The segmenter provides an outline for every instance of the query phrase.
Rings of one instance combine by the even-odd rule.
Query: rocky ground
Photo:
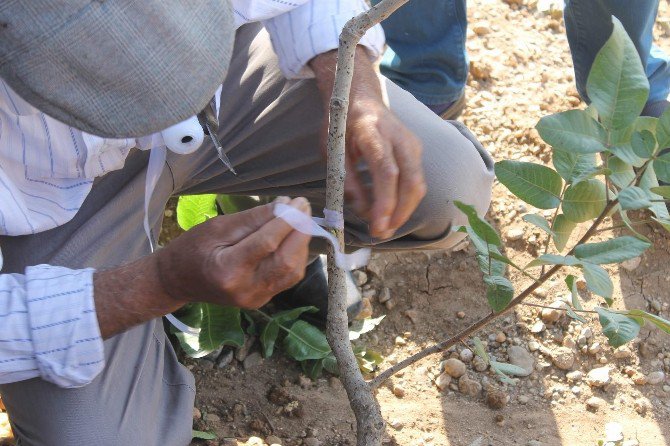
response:
[[[501,384],[493,372],[474,354],[470,341],[424,360],[396,375],[377,394],[388,424],[384,441],[388,445],[482,446],[489,445],[594,445],[602,438],[624,438],[627,445],[659,446],[670,444],[670,338],[646,327],[632,344],[615,350],[608,346],[593,316],[583,325],[558,312],[525,305],[479,334],[490,356],[519,365],[529,373],[514,386]],[[542,10],[546,2],[534,0],[477,0],[469,2],[468,48],[472,62],[467,91],[468,109],[462,118],[496,159],[519,159],[550,163],[550,152],[532,128],[542,115],[583,106],[575,89],[570,55],[561,14]],[[298,365],[282,356],[263,360],[252,338],[243,351],[224,351],[216,358],[184,361],[196,376],[198,392],[193,427],[217,433],[218,439],[204,444],[232,445],[334,446],[354,444],[354,420],[344,391],[337,377],[325,376],[313,382],[301,374]],[[482,281],[471,247],[466,244],[457,251],[375,255],[369,267],[356,275],[374,316],[387,315],[378,328],[359,342],[385,355],[382,369],[466,327],[488,311]],[[609,270],[615,282],[616,308],[641,308],[670,319],[670,238],[654,226],[643,229],[656,244],[645,256]],[[522,265],[539,251],[543,235],[520,218],[532,210],[512,197],[501,185],[496,185],[489,219],[504,236],[507,256]],[[547,306],[567,295],[561,275],[540,288],[529,302]],[[655,34],[658,45],[670,52],[670,4],[662,2]],[[520,290],[528,282],[524,277],[511,271],[510,277]],[[585,306],[595,306],[598,301],[582,289]]]

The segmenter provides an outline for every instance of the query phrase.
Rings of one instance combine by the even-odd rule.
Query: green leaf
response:
[[[605,309],[597,306],[596,310],[599,316],[599,321],[603,329],[603,333],[608,339],[610,345],[615,348],[622,346],[637,336],[640,329],[640,324],[634,319],[622,314]]]
[[[656,130],[656,136],[660,149],[670,148],[670,107],[668,107],[659,118]]]
[[[621,190],[618,195],[618,199],[622,209],[625,210],[646,209],[654,204],[650,201],[648,193],[636,186],[630,186]]]
[[[314,313],[318,312],[318,308],[311,306],[305,306],[279,312],[273,315],[271,320],[263,327],[260,337],[260,341],[263,348],[263,355],[267,358],[272,356],[278,335],[279,335],[280,326],[285,326],[290,322],[299,318],[303,313],[308,312]]]
[[[653,163],[653,167],[657,177],[661,181],[666,182],[670,182],[670,152],[661,155],[656,158]]]
[[[511,364],[507,363],[503,363],[496,361],[491,360],[490,365],[494,370],[502,373],[507,375],[520,376],[528,376],[528,371],[518,366]]]
[[[635,318],[639,318],[643,320],[651,322],[663,331],[670,334],[670,321],[664,319],[659,316],[651,314],[641,310],[637,309],[629,310],[620,311],[619,313],[625,314]]]
[[[587,80],[586,89],[588,95],[598,112],[601,122],[608,128],[620,128],[630,124],[640,115],[649,95],[649,84],[637,50],[619,20],[613,17],[613,32],[596,56]]]
[[[515,195],[524,201],[540,209],[550,209],[558,207],[560,203],[560,197],[562,186],[562,180],[559,174],[555,171],[543,165],[533,163],[505,160],[495,164],[495,172],[498,180],[510,190]]]
[[[316,380],[317,378],[321,376],[323,368],[324,358],[313,360],[306,360],[301,362],[301,366],[304,374],[312,380]]]
[[[360,338],[361,335],[370,332],[385,318],[385,314],[381,316],[376,318],[366,318],[362,320],[356,320],[352,322],[349,328],[349,340],[352,341]]]
[[[222,345],[232,345],[238,347],[244,343],[244,332],[241,326],[241,316],[239,308],[229,307],[206,303],[192,304],[191,316],[181,317],[182,322],[192,327],[200,328],[200,332],[197,336],[187,333],[179,332],[175,334],[186,354],[194,358],[199,358],[207,355]],[[199,321],[194,318],[197,313]]]
[[[613,130],[611,132],[611,143],[608,148],[609,152],[616,156],[618,158],[626,163],[636,167],[639,167],[643,165],[645,160],[636,155],[632,147],[632,136],[635,129],[632,125],[626,128]]]
[[[593,293],[603,297],[609,302],[611,302],[611,297],[613,293],[613,284],[606,270],[604,270],[601,266],[591,263],[584,262],[582,266],[587,287]]]
[[[253,208],[261,204],[263,204],[258,196],[218,194],[216,200],[219,206],[225,215],[228,215]]]
[[[580,261],[575,257],[571,255],[565,256],[558,255],[552,254],[544,254],[533,260],[524,268],[526,269],[544,265],[556,265],[575,266],[580,264]]]
[[[481,271],[487,275],[500,276],[504,274],[506,269],[505,263],[495,259],[490,253],[494,253],[502,256],[500,252],[496,246],[486,243],[474,232],[470,226],[460,228],[459,230],[467,233],[477,252],[476,256]]]
[[[650,190],[651,192],[660,196],[664,198],[670,198],[670,186],[660,186],[656,187],[651,187]]]
[[[553,231],[554,235],[553,238],[554,244],[556,248],[559,252],[563,251],[569,240],[570,236],[577,224],[567,219],[565,215],[559,213],[554,220],[553,227]]]
[[[609,178],[615,185],[621,189],[627,187],[635,178],[635,173],[631,164],[629,164],[616,157],[610,157],[608,160],[608,167],[611,171]]]
[[[587,322],[587,320],[581,316],[578,315],[571,307],[567,306],[566,307],[566,314],[571,318],[580,322],[585,323]]]
[[[524,270],[512,261],[512,260],[505,256],[497,252],[489,252],[491,259],[497,260],[513,267],[518,270]],[[490,274],[493,275],[501,275],[505,272],[503,270],[501,273],[497,274]]]
[[[549,222],[543,217],[539,215],[535,214],[527,214],[523,216],[523,220],[534,225],[550,235],[553,235]]]
[[[192,438],[194,439],[209,440],[213,440],[217,438],[216,434],[211,432],[200,431],[196,430],[192,430]]]
[[[605,208],[607,202],[605,186],[602,182],[598,180],[590,179],[568,187],[565,192],[562,207],[565,217],[571,221],[578,223],[587,221],[595,218],[601,214]]]
[[[320,359],[329,355],[331,350],[324,333],[314,326],[304,321],[298,320],[289,328],[289,332],[284,341],[284,345],[286,353],[295,360],[300,361],[311,359]]]
[[[619,263],[641,255],[646,249],[650,247],[650,243],[631,236],[623,236],[602,242],[582,244],[576,247],[574,251],[575,256],[581,260],[592,263],[599,264],[604,264]]]
[[[571,275],[567,275],[564,280],[567,286],[571,293],[571,302],[573,307],[578,310],[583,310],[579,297],[580,297],[576,284],[576,280],[575,276]]]
[[[507,278],[499,276],[485,276],[484,281],[487,285],[487,297],[489,305],[494,312],[499,312],[505,309],[513,298],[514,294],[514,289],[512,283]]]
[[[649,192],[650,198],[652,201],[652,205],[650,209],[659,220],[670,220],[670,215],[665,202],[655,202],[652,200],[662,200],[662,197],[651,192]],[[649,190],[654,187],[658,187],[659,183],[654,170],[651,166],[647,168],[640,179],[639,186],[645,190]],[[655,166],[658,159],[652,164]]]
[[[556,149],[571,152],[582,153],[597,153],[606,150],[605,143],[607,139],[607,135],[604,128],[584,110],[571,110],[558,113],[541,118],[536,127],[536,128],[542,139]]]
[[[218,215],[216,204],[216,194],[204,194],[202,195],[187,195],[179,197],[176,210],[177,216],[177,223],[184,231],[205,221]]]
[[[633,150],[636,155],[644,159],[648,159],[652,157],[656,150],[656,140],[654,136],[650,131],[646,130],[638,131],[633,133],[631,141],[631,145]]]
[[[490,364],[490,358],[482,342],[478,337],[474,337],[473,340],[474,346],[474,350],[475,354],[484,360],[487,365]]]
[[[485,220],[478,215],[477,212],[473,206],[465,204],[455,199],[454,205],[466,215],[468,220],[469,225],[478,236],[486,242],[497,246],[501,246],[501,241],[495,229]]]
[[[571,152],[559,150],[552,150],[552,161],[554,166],[561,177],[569,183],[573,182],[577,179],[582,177],[595,169],[597,165],[595,154],[579,154]]]
[[[323,358],[323,366],[325,370],[334,375],[339,375],[339,369],[337,364],[337,360],[332,353],[327,356],[328,357]]]

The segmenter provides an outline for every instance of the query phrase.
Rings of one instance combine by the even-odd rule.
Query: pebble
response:
[[[404,426],[404,423],[396,419],[393,419],[389,422],[389,426],[395,430],[397,431],[401,430]]]
[[[648,374],[646,377],[647,384],[654,385],[661,384],[665,379],[665,373],[662,371],[656,371]]]
[[[498,410],[504,408],[507,404],[509,400],[509,396],[503,391],[498,389],[488,389],[486,396],[486,402],[488,406],[492,409]]]
[[[471,349],[466,348],[460,351],[459,355],[460,359],[464,362],[467,363],[471,362],[473,360],[474,354]]]
[[[506,231],[506,238],[510,241],[516,241],[521,239],[524,235],[524,229],[520,227],[512,227]]]
[[[247,356],[256,339],[254,336],[245,336],[245,340],[242,346],[237,349],[235,353],[235,357],[238,361],[243,362]]]
[[[386,286],[378,296],[378,299],[377,297],[379,303],[383,304],[390,300],[391,296],[390,289]]]
[[[572,350],[565,347],[559,347],[551,353],[552,357],[552,361],[554,365],[558,368],[562,370],[570,370],[574,363],[575,358]]]
[[[446,373],[455,378],[459,378],[466,373],[466,365],[460,360],[455,358],[451,358],[442,362],[442,370]]]
[[[641,257],[637,257],[624,261],[620,264],[622,268],[623,268],[627,271],[632,271],[638,268],[641,262]]]
[[[465,312],[461,311],[458,311],[456,315],[458,319],[462,319],[465,318],[466,315]]]
[[[220,421],[220,417],[217,415],[213,413],[209,413],[205,415],[205,420],[211,422],[218,422]]]
[[[258,366],[263,362],[263,358],[259,352],[255,352],[250,354],[244,359],[243,364],[244,369],[247,370],[254,368]]]
[[[530,329],[530,332],[533,333],[539,333],[543,332],[546,328],[546,326],[542,321],[538,321],[532,325]]]
[[[451,382],[452,378],[450,375],[445,372],[441,374],[436,378],[435,383],[439,390],[443,390],[447,388]]]
[[[202,414],[200,410],[196,407],[194,407],[193,410],[193,419],[200,419],[202,418]]]
[[[567,377],[568,381],[575,382],[581,381],[583,377],[583,372],[582,372],[578,370],[577,371],[573,371],[566,374],[566,379]]]
[[[581,393],[581,388],[578,386],[572,386],[570,390],[574,395],[579,396]]]
[[[372,299],[363,297],[361,300],[361,309],[359,313],[356,317],[357,320],[361,320],[366,319],[372,317],[373,313],[373,309],[371,301],[371,300]]]
[[[399,336],[398,335],[395,339],[395,345],[400,346],[406,345],[407,343],[407,342],[403,337]]]
[[[568,348],[573,349],[575,348],[576,344],[574,340],[571,336],[568,335],[563,338],[562,344],[563,346]]]
[[[531,352],[537,351],[540,347],[540,343],[536,341],[532,341],[528,342],[528,350]]]
[[[481,357],[477,356],[475,356],[472,362],[473,367],[476,371],[481,372],[487,371],[488,365]]]
[[[233,350],[229,350],[221,354],[217,360],[216,364],[218,368],[223,369],[227,367],[232,361],[234,356]]]
[[[528,396],[524,395],[519,395],[517,399],[520,404],[526,404],[528,403],[530,399]]]
[[[595,411],[600,409],[606,406],[607,402],[603,399],[598,397],[593,396],[586,400],[586,406],[590,409]]]
[[[587,373],[585,380],[590,386],[595,387],[600,387],[604,386],[610,382],[610,367],[600,367],[593,369]]]
[[[267,444],[272,445],[276,444],[281,445],[282,441],[279,437],[274,436],[270,436],[266,438],[266,442]]]
[[[503,343],[505,342],[507,338],[505,334],[501,331],[497,333],[495,337],[495,341],[502,344]]]
[[[670,385],[662,385],[664,386],[662,388],[664,392],[670,392]]]
[[[581,335],[588,339],[592,337],[593,336],[593,332],[591,328],[589,327],[584,327],[581,332]]]
[[[531,374],[534,369],[535,358],[524,348],[519,346],[510,346],[507,352],[509,360],[511,364],[521,367],[527,373],[520,376],[527,376]]]
[[[366,273],[364,271],[360,270],[356,270],[352,272],[352,275],[356,284],[360,287],[364,285],[368,281],[368,277]]]
[[[588,347],[588,353],[594,356],[602,351],[602,346],[599,342],[595,342]]]
[[[473,397],[477,396],[481,393],[482,387],[480,383],[475,380],[471,379],[468,375],[464,375],[460,377],[458,384],[459,391],[464,394]]]
[[[488,34],[491,33],[491,29],[489,23],[484,21],[476,23],[472,26],[473,33],[474,32],[477,36],[483,36]]]
[[[404,313],[404,315],[410,319],[413,324],[416,324],[418,320],[419,316],[419,315],[418,311],[414,310],[406,310]]]
[[[250,437],[249,438],[245,444],[245,446],[264,446],[264,442],[261,438],[254,436]]]
[[[393,385],[393,393],[395,396],[399,398],[403,398],[404,397],[406,393],[404,388],[400,385],[397,384]]]
[[[645,399],[637,399],[634,404],[634,408],[637,413],[641,415],[644,415],[651,407],[650,403]]]
[[[614,351],[613,355],[615,359],[627,359],[632,358],[633,354],[629,347],[625,346],[621,346]]]
[[[555,308],[563,308],[566,306],[565,302],[559,300],[552,303],[550,306],[554,308],[543,308],[541,312],[541,318],[543,322],[551,324],[557,322],[561,317],[564,312]]]
[[[394,299],[388,299],[384,304],[387,310],[391,310],[396,307],[396,303]]]

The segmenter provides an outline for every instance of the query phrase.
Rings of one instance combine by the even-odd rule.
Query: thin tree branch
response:
[[[326,208],[343,214],[345,170],[345,137],[349,98],[353,75],[355,50],[358,43],[367,30],[387,17],[409,0],[383,0],[378,5],[350,20],[345,26],[340,36],[334,87],[330,103],[327,149],[327,165]],[[345,272],[336,266],[332,248],[328,250],[328,273],[329,291],[328,296],[327,339],[337,360],[341,379],[357,421],[357,446],[381,446],[384,425],[381,410],[369,386],[362,376],[349,340],[348,324],[345,295],[346,291]],[[334,232],[339,241],[340,247],[344,248],[342,228],[336,228]]]

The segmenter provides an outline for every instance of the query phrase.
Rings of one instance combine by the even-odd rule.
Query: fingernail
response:
[[[306,198],[302,197],[298,197],[293,200],[293,206],[303,211],[306,211],[310,206],[309,202]]]
[[[280,196],[275,199],[276,204],[277,203],[287,204],[290,203],[290,198],[286,196]]]
[[[390,221],[390,217],[386,216],[385,216],[378,219],[375,225],[376,231],[378,233],[382,234],[386,233]]]

